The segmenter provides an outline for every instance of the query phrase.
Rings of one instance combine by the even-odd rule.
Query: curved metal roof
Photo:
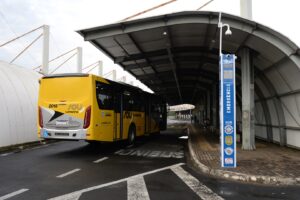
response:
[[[191,103],[194,88],[204,89],[212,83],[218,80],[218,55],[219,35],[217,26],[218,20],[218,13],[212,12],[198,12],[190,11],[164,15],[92,28],[78,31],[83,36],[85,40],[89,41],[106,54],[125,69],[147,85],[157,93],[162,93],[167,95],[169,102],[174,103],[180,103],[180,92],[182,97],[182,101]],[[227,23],[232,27],[233,35],[229,37],[223,37],[223,51],[237,54],[242,47],[248,47],[253,50],[254,56],[254,63],[258,71],[265,73],[281,63],[289,63],[293,65],[300,65],[299,54],[299,48],[287,38],[275,31],[260,24],[238,17],[226,14],[222,14],[222,22]],[[288,92],[286,90],[278,92]]]
[[[211,12],[187,11],[112,24],[78,31],[83,36],[85,40],[90,42],[130,73],[157,93],[164,95],[170,104],[187,103],[196,103],[206,91],[211,89],[213,84],[218,84],[218,56],[219,42],[218,17],[219,13]],[[256,123],[263,128],[262,132],[272,132],[276,135],[277,133],[289,129],[291,137],[291,142],[296,136],[300,140],[299,134],[295,136],[292,130],[298,130],[300,126],[300,101],[299,97],[300,91],[300,51],[298,46],[281,34],[261,24],[228,14],[222,14],[222,22],[230,25],[233,33],[231,37],[223,36],[223,52],[234,53],[238,56],[237,63],[237,88],[238,102],[240,102],[241,93],[240,88],[240,60],[239,53],[242,48],[246,47],[250,49],[252,53],[255,75]],[[274,136],[274,140],[279,140],[278,136]]]

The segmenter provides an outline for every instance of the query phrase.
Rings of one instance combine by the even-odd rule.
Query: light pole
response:
[[[219,61],[220,83],[220,123],[221,155],[221,167],[236,167],[236,108],[235,101],[236,103],[235,94],[235,60],[236,58],[234,54],[227,54],[223,57],[222,50],[222,43],[223,27],[227,27],[227,30],[225,31],[225,35],[231,35],[232,33],[228,24],[223,24],[221,21],[221,13],[219,13],[219,19],[218,26],[220,29],[220,42],[219,56],[220,62]]]
[[[218,26],[220,29],[220,34],[219,49],[219,55],[221,60],[222,50],[222,43],[223,27],[225,27],[226,25],[227,29],[225,33],[225,35],[232,35],[232,32],[231,32],[229,24],[223,24],[221,21],[221,14],[222,14],[220,11],[219,15],[219,19]]]

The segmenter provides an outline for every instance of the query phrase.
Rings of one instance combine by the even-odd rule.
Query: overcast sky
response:
[[[129,16],[167,1],[168,0],[0,0],[0,44],[25,32],[45,24],[50,25],[50,59],[78,46],[83,46],[83,67],[100,60],[104,60],[104,74],[116,68],[118,72],[117,78],[120,78],[123,74],[127,74],[127,81],[134,80],[129,74],[122,72],[121,68],[116,65],[109,59],[93,46],[87,42],[84,42],[82,37],[74,31],[77,30],[111,23],[119,21]],[[253,4],[253,20],[263,24],[278,31],[288,37],[300,47],[300,29],[299,24],[300,14],[299,10],[300,6],[300,0],[252,0]],[[176,0],[178,1],[139,17],[144,17],[187,10],[195,10],[209,0]],[[28,44],[42,32],[36,32],[21,40],[10,45],[0,48],[0,59],[9,62]],[[23,55],[14,62],[14,63],[26,68],[32,68],[41,64],[41,40]],[[202,10],[220,11],[239,16],[240,0],[215,0]],[[74,72],[76,69],[76,58],[73,58],[57,72]],[[65,60],[62,59],[50,64],[50,71]]]

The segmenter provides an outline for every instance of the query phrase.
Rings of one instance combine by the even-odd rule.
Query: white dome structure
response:
[[[31,70],[22,68],[2,61],[0,61],[0,131],[0,147],[7,146],[29,142],[36,141],[38,140],[37,133],[37,111],[38,89],[39,85],[37,80],[42,76],[37,73]]]

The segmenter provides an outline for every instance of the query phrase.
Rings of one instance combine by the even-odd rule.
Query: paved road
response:
[[[184,135],[181,131],[168,131],[158,136],[140,140],[135,147],[127,147],[123,144],[93,146],[83,142],[60,142],[42,146],[17,153],[0,155],[0,200],[9,199],[26,199],[30,200],[41,199],[73,200],[82,199],[109,199],[150,200],[161,199],[165,200],[182,199],[276,199],[300,199],[300,187],[265,187],[257,185],[250,185],[216,179],[197,174],[186,165],[185,148],[186,140],[178,138]]]

